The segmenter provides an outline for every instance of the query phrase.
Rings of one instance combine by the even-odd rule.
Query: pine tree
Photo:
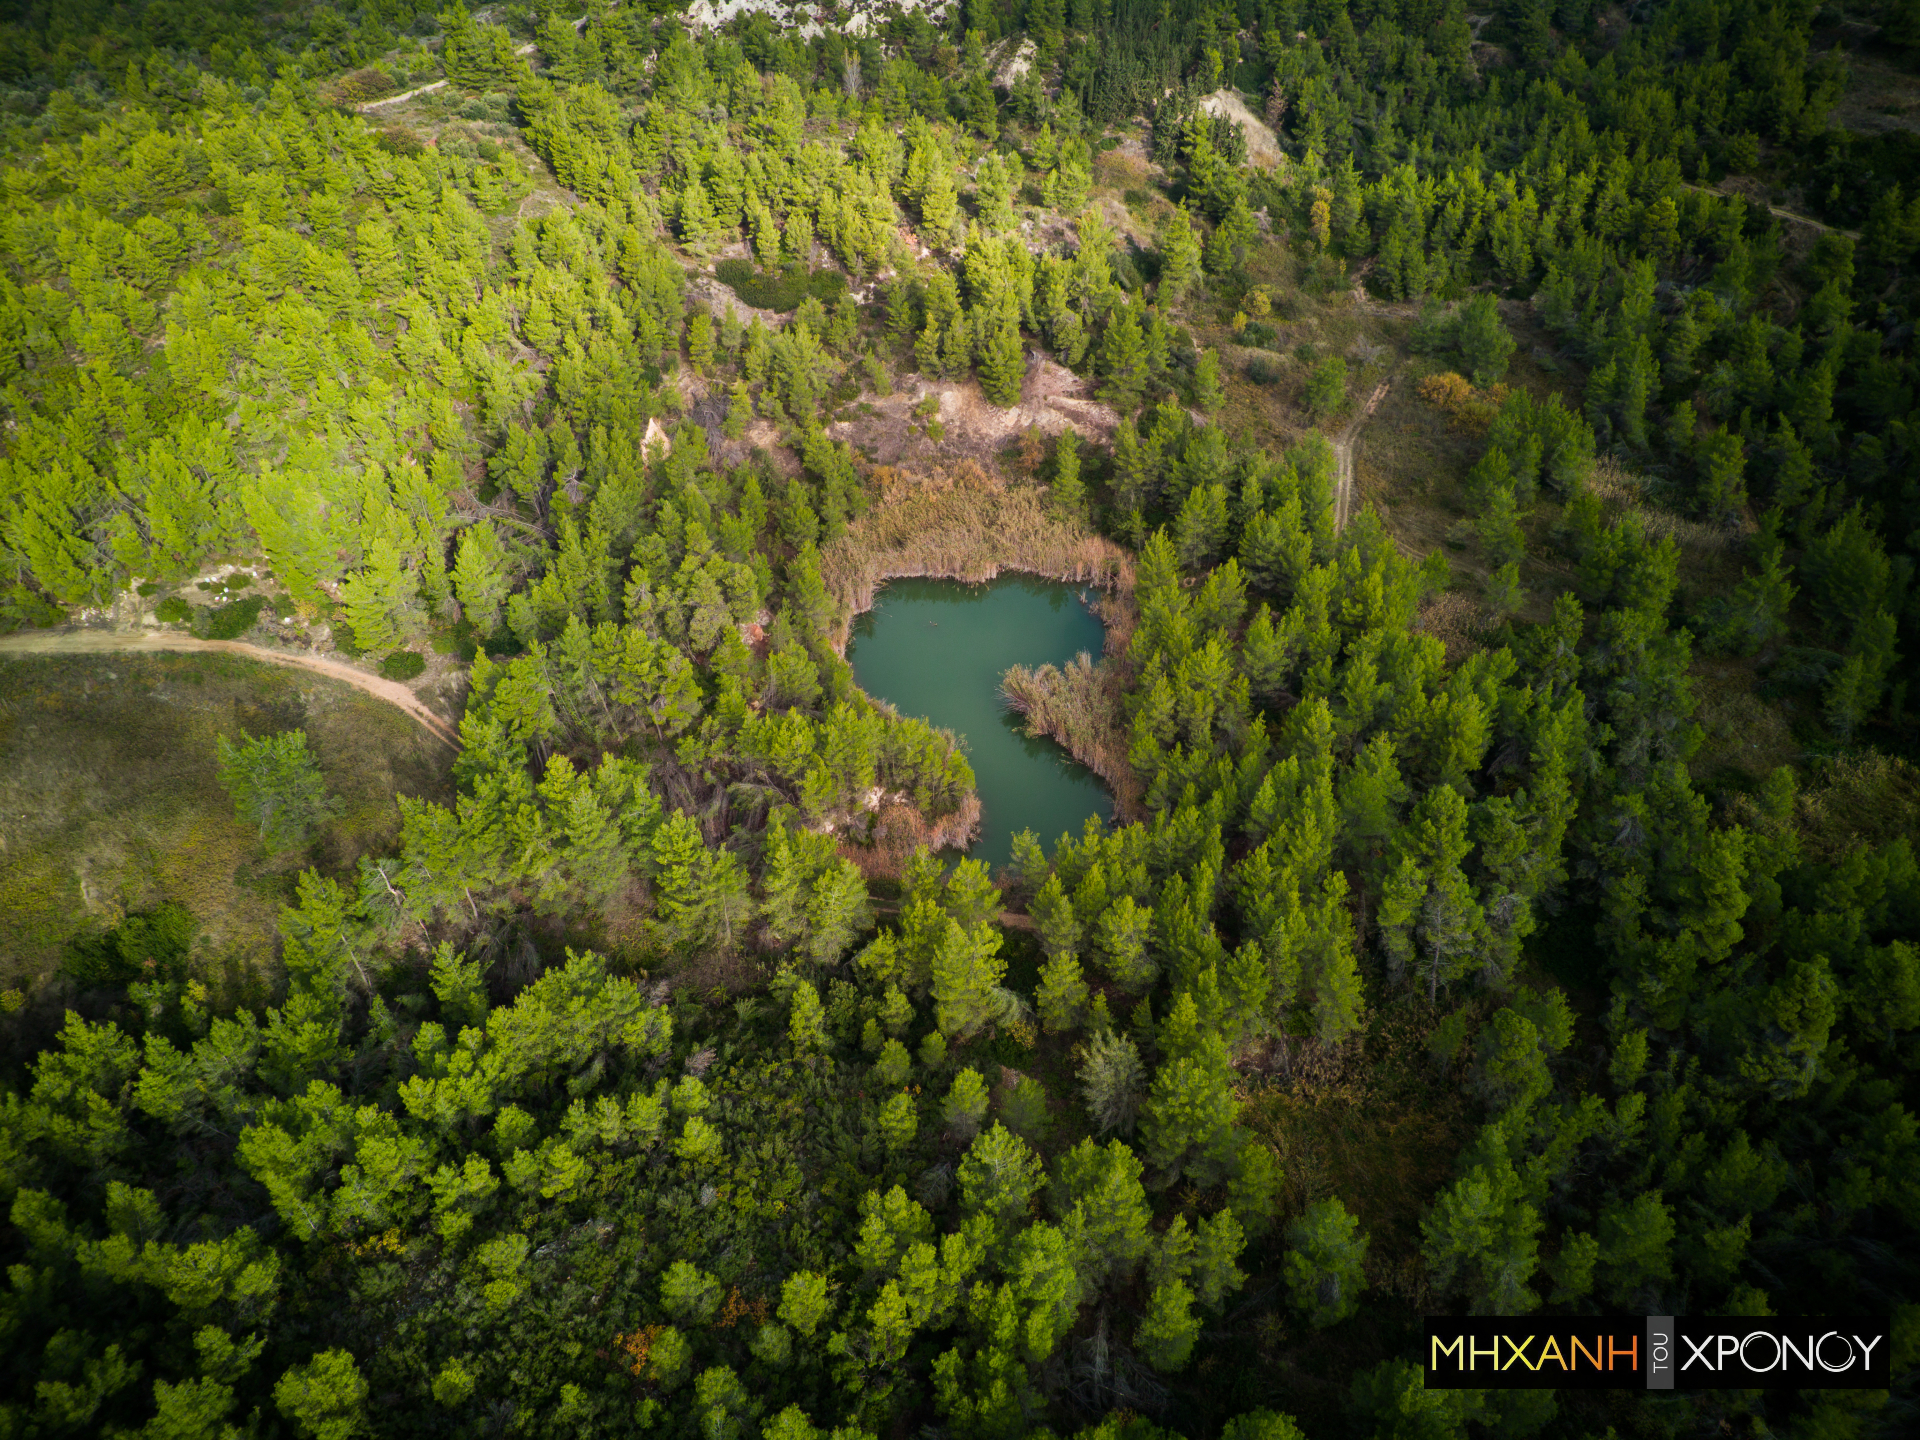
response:
[[[1029,913],[1039,930],[1043,950],[1049,955],[1077,952],[1082,938],[1082,928],[1077,919],[1072,901],[1067,895],[1059,874],[1050,874],[1029,905]]]
[[[1139,407],[1147,382],[1145,345],[1135,307],[1124,305],[1118,307],[1108,323],[1101,342],[1097,366],[1103,382],[1098,393],[1124,415],[1130,414]]]
[[[336,1348],[316,1353],[311,1360],[287,1369],[275,1384],[273,1394],[276,1408],[303,1433],[327,1438],[348,1436],[361,1430],[365,1423],[365,1403],[371,1390],[349,1351]]]
[[[949,1131],[957,1138],[967,1142],[977,1134],[988,1108],[988,1092],[980,1073],[970,1067],[962,1070],[955,1076],[943,1105],[942,1116]]]
[[[1061,432],[1055,443],[1049,498],[1050,508],[1057,517],[1070,524],[1084,524],[1087,498],[1081,475],[1077,432],[1069,427]]]
[[[930,245],[948,246],[957,220],[961,218],[952,176],[943,165],[936,165],[929,174],[926,189],[920,201],[923,240]]]
[[[990,403],[1003,408],[1019,405],[1025,371],[1025,356],[1021,341],[1017,314],[1003,311],[999,316],[981,326],[979,373],[985,395]]]
[[[696,176],[689,179],[680,193],[676,215],[680,239],[690,253],[704,255],[709,252],[715,243],[719,228],[703,184]]]
[[[1658,1190],[1640,1194],[1632,1202],[1617,1201],[1600,1213],[1598,1240],[1598,1268],[1608,1300],[1622,1306],[1637,1303],[1649,1290],[1670,1280],[1672,1270],[1671,1244],[1676,1233],[1672,1213]]]
[[[823,1048],[826,1042],[825,1025],[825,1012],[817,991],[810,982],[802,980],[795,984],[790,1000],[789,1036],[797,1053],[806,1054]]]
[[[906,1149],[915,1138],[918,1128],[917,1109],[910,1091],[900,1090],[881,1106],[877,1119],[877,1125],[883,1141],[890,1153],[897,1154]]]
[[[968,1215],[986,1216],[1004,1239],[1024,1221],[1030,1199],[1042,1185],[1045,1171],[1038,1155],[1019,1137],[997,1123],[975,1137],[956,1171],[962,1207]]]
[[[1175,1373],[1187,1366],[1200,1334],[1200,1319],[1193,1311],[1193,1293],[1185,1283],[1175,1280],[1155,1288],[1150,1294],[1146,1310],[1135,1332],[1134,1347],[1149,1366],[1162,1373]]]
[[[1536,1306],[1539,1298],[1526,1286],[1537,1266],[1537,1234],[1541,1222],[1509,1160],[1501,1153],[1486,1164],[1476,1165],[1442,1192],[1422,1222],[1423,1250],[1431,1280],[1438,1293],[1460,1288],[1470,1296],[1475,1313],[1524,1314]]]
[[[1184,202],[1168,223],[1161,242],[1162,262],[1159,285],[1159,292],[1162,303],[1177,303],[1200,277],[1201,248]]]
[[[940,377],[943,373],[942,353],[943,347],[942,328],[937,320],[929,316],[915,342],[914,349],[916,362],[921,374],[932,377]]]
[[[1083,1021],[1090,994],[1079,960],[1070,950],[1053,952],[1040,971],[1038,991],[1036,997],[1043,1025],[1049,1033],[1064,1033],[1077,1028]]]
[[[341,583],[346,623],[361,651],[384,651],[403,647],[425,623],[425,613],[414,577],[407,571],[401,550],[384,536],[368,546],[365,568]]]
[[[297,729],[251,739],[236,746],[223,735],[217,738],[218,777],[233,799],[238,817],[256,828],[271,852],[289,849],[304,843],[313,828],[339,809],[339,803],[329,796],[316,759],[307,751],[305,731]]]
[[[1488,498],[1485,510],[1477,523],[1477,529],[1491,565],[1496,568],[1516,563],[1525,558],[1526,544],[1513,489],[1510,485],[1494,488]]]
[[[1482,293],[1472,297],[1462,307],[1456,320],[1455,343],[1475,385],[1483,387],[1491,386],[1503,378],[1516,343],[1500,317],[1496,300],[1492,295]]]
[[[479,635],[491,634],[499,625],[501,608],[511,587],[508,555],[491,520],[482,519],[462,533],[452,577],[455,591],[465,618]]]
[[[735,381],[728,394],[728,408],[723,424],[723,433],[730,439],[738,440],[744,436],[746,427],[753,415],[753,398],[746,379],[742,378]]]
[[[1159,968],[1147,952],[1147,941],[1152,921],[1152,912],[1138,906],[1130,895],[1123,895],[1101,915],[1096,927],[1098,951],[1107,974],[1130,993],[1139,994],[1148,988],[1157,976]]]
[[[1225,393],[1222,387],[1217,353],[1211,348],[1201,351],[1196,363],[1192,384],[1194,402],[1211,417],[1216,418],[1225,402]]]
[[[1156,1071],[1141,1116],[1142,1139],[1148,1162],[1162,1171],[1181,1171],[1197,1184],[1212,1184],[1223,1175],[1233,1150],[1233,1125],[1239,1107],[1232,1094],[1231,1073],[1224,1044],[1216,1034],[1198,1035],[1192,1053],[1168,1056]]]
[[[687,330],[687,346],[689,361],[696,375],[704,375],[713,363],[715,351],[713,322],[710,315],[705,312],[698,312],[689,319]]]
[[[1131,1134],[1145,1091],[1145,1070],[1134,1040],[1111,1029],[1097,1030],[1080,1050],[1079,1078],[1088,1114],[1093,1119],[1097,1133]]]
[[[968,1039],[1008,1015],[1008,998],[1000,986],[1006,962],[997,955],[1002,941],[998,931],[984,923],[968,928],[949,917],[933,959],[933,991],[938,1029],[950,1039]]]

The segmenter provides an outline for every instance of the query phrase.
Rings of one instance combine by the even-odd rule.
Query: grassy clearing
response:
[[[398,836],[397,792],[445,796],[450,753],[403,714],[348,687],[287,670],[223,656],[146,654],[105,657],[22,657],[0,667],[0,956],[0,987],[28,988],[54,971],[68,939],[170,900],[194,915],[196,967],[252,970],[272,958],[278,909],[305,864],[336,872]],[[215,738],[272,732],[302,726],[342,809],[306,849],[268,857],[254,832],[235,820],[230,799],[215,779]]]
[[[871,608],[879,586],[889,578],[943,578],[983,584],[1007,570],[1031,573],[1043,578],[1131,591],[1133,578],[1130,556],[1111,541],[1049,515],[1038,489],[1010,486],[970,461],[921,476],[883,467],[877,472],[882,492],[879,502],[821,554],[821,572],[828,591],[842,604],[845,617],[836,644],[844,652],[852,616]]]
[[[1466,1101],[1458,1084],[1429,1057],[1426,1043],[1439,1015],[1428,1009],[1424,996],[1402,994],[1375,1010],[1362,1036],[1331,1050],[1294,1039],[1283,1075],[1249,1080],[1244,1120],[1273,1145],[1286,1170],[1288,1219],[1321,1197],[1336,1196],[1359,1218],[1370,1239],[1370,1284],[1392,1288],[1414,1283],[1419,1273],[1420,1219],[1437,1190],[1450,1178],[1453,1160],[1471,1129]]]
[[[1857,844],[1882,845],[1920,833],[1920,771],[1909,761],[1874,751],[1838,757],[1818,767],[1805,782],[1796,800],[1793,824],[1804,857],[1819,863],[1835,863]],[[1731,808],[1734,822],[1752,823],[1752,800],[1738,796]]]
[[[1278,1269],[1286,1225],[1315,1200],[1337,1195],[1369,1238],[1366,1291],[1357,1315],[1325,1330],[1311,1330],[1289,1315],[1282,1295],[1270,1291],[1244,1302],[1220,1338],[1219,1381],[1225,1392],[1221,1413],[1282,1400],[1312,1433],[1339,1434],[1347,1394],[1327,1377],[1347,1374],[1403,1351],[1418,1338],[1408,1319],[1432,1307],[1420,1254],[1420,1218],[1442,1185],[1452,1178],[1454,1159],[1472,1132],[1472,1118],[1456,1074],[1444,1073],[1427,1055],[1427,1040],[1437,1018],[1421,997],[1404,995],[1376,1005],[1364,1034],[1331,1051],[1296,1039],[1281,1074],[1250,1074],[1242,1090],[1242,1120],[1273,1148],[1288,1180],[1278,1225],[1246,1267],[1267,1275]]]

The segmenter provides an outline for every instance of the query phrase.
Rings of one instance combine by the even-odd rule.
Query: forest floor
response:
[[[193,654],[165,648],[125,654],[92,644],[79,653],[33,652],[30,642],[81,638],[28,635],[0,640],[0,988],[40,978],[57,966],[68,940],[169,899],[196,916],[197,942],[236,999],[258,985],[276,946],[276,920],[300,869],[310,864],[331,875],[350,870],[361,855],[394,843],[399,827],[396,793],[449,798],[451,748],[400,707],[317,668],[261,663],[239,646],[196,643]],[[216,739],[274,732],[303,727],[329,787],[343,807],[306,848],[268,856],[254,831],[236,820],[230,797],[216,779]]]

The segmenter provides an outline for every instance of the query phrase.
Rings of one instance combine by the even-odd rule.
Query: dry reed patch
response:
[[[1128,738],[1121,714],[1125,678],[1115,660],[1095,661],[1084,652],[1062,666],[1047,664],[1036,669],[1015,665],[1007,670],[1000,689],[1009,708],[1024,717],[1029,737],[1053,739],[1106,783],[1114,796],[1120,821],[1141,818],[1144,788],[1128,762]]]
[[[1115,543],[1048,514],[1041,491],[1029,487],[1012,488],[971,460],[921,473],[880,466],[872,473],[880,501],[821,554],[821,574],[828,590],[843,607],[835,645],[844,654],[852,617],[872,607],[878,587],[889,578],[943,578],[983,584],[1010,570],[1059,581],[1132,591],[1132,559]]]
[[[1297,1039],[1290,1042],[1287,1075],[1249,1077],[1242,1120],[1274,1148],[1286,1174],[1285,1208],[1296,1214],[1317,1199],[1336,1194],[1359,1219],[1372,1241],[1368,1270],[1378,1279],[1419,1271],[1420,1218],[1452,1173],[1453,1162],[1470,1129],[1466,1103],[1459,1090],[1434,1068],[1425,1048],[1438,1014],[1404,997],[1371,1014],[1363,1035],[1331,1049]]]

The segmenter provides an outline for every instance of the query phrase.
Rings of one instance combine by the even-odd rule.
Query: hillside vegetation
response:
[[[1004,0],[688,25],[672,5],[150,4],[31,5],[0,30],[0,624],[166,625],[340,652],[399,682],[466,672],[453,776],[339,767],[340,723],[274,689],[195,721],[202,793],[174,810],[179,766],[126,764],[205,854],[117,875],[113,907],[6,849],[8,914],[44,929],[0,994],[0,1437],[430,1434],[1323,1440],[1908,1433],[1920,1350],[1920,800],[1906,700],[1920,624],[1914,338],[1920,205],[1913,131],[1841,128],[1859,25],[1803,4],[1386,3]],[[1127,822],[1016,842],[1003,874],[913,845],[965,838],[979,811],[962,743],[861,693],[841,652],[849,618],[887,577],[1008,568],[1105,586],[1106,656],[1006,678],[1009,701],[1110,780]],[[1822,1314],[1892,1316],[1891,1392],[1425,1391],[1416,1353],[1422,1314]],[[1911,6],[1888,5],[1871,35],[1876,79],[1914,64]],[[277,943],[212,924],[234,906],[275,908]]]

